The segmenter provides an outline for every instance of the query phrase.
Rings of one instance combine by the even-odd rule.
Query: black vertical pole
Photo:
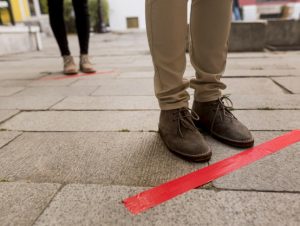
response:
[[[104,32],[103,27],[103,22],[102,13],[102,9],[101,0],[99,0],[97,1],[98,5],[97,3],[98,7],[98,16],[97,27],[97,31],[95,32],[102,33]]]

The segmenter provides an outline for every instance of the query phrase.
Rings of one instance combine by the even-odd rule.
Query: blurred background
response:
[[[299,21],[300,13],[300,0],[234,0],[234,4],[232,18],[233,20],[229,51],[264,51],[265,49],[274,50],[290,50],[299,49],[300,43],[300,25]],[[0,0],[0,40],[1,46],[0,53],[1,55],[42,49],[42,37],[47,36],[52,36],[47,13],[47,0]],[[145,20],[144,9],[145,1],[141,0],[89,0],[89,7],[91,22],[91,32],[101,33],[110,32],[145,31]],[[74,16],[71,0],[64,0],[66,25],[69,33],[75,33]]]

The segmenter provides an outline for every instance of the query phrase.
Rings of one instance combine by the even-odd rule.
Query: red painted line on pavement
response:
[[[71,75],[63,75],[55,77],[50,76],[44,77],[43,77],[39,80],[60,80],[74,78],[80,77],[93,76],[97,75],[110,74],[115,73],[115,71],[98,71],[94,73],[83,73]]]
[[[127,209],[134,214],[138,214],[173,198],[188,191],[201,186],[221,177],[250,164],[268,155],[275,153],[288,146],[300,141],[300,130],[295,130],[281,136],[235,155],[218,162],[196,171],[163,184],[157,187],[148,190],[136,195],[123,200],[123,202]]]

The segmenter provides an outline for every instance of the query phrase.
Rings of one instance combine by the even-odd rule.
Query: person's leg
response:
[[[67,35],[66,30],[64,19],[63,0],[48,0],[48,7],[50,23],[53,32],[59,47],[62,56],[66,56],[70,55],[70,51],[68,45]]]
[[[232,13],[232,0],[193,0],[192,5],[192,10],[190,27],[192,40],[190,49],[191,60],[196,72],[196,79],[191,80],[191,87],[195,89],[193,110],[199,115],[200,120],[195,122],[198,127],[207,130],[215,137],[224,142],[234,146],[247,147],[253,145],[253,138],[249,130],[232,115],[229,108],[222,102],[227,100],[230,101],[227,97],[221,97],[221,90],[226,88],[225,84],[219,81],[225,69],[226,63],[228,43]]]
[[[73,58],[70,53],[70,51],[68,45],[67,34],[64,19],[63,0],[48,0],[48,7],[50,23],[53,32],[59,47],[61,55],[62,55],[64,63],[64,70],[63,68],[64,73],[68,75],[72,75],[77,73],[77,68]]]
[[[155,92],[162,110],[169,110],[188,106],[189,95],[186,90],[189,86],[189,81],[182,78],[186,67],[186,60],[185,55],[187,28],[187,0],[146,0],[146,11],[147,33],[155,71],[154,81],[155,87]]]
[[[186,90],[189,85],[189,81],[183,79],[186,63],[185,55],[186,47],[187,23],[187,0],[146,0],[146,15],[147,33],[155,71],[154,81],[155,87],[155,93],[158,99],[161,109],[159,124],[159,132],[162,138],[169,150],[185,158],[195,161],[206,161],[210,159],[211,155],[211,151],[204,139],[195,126],[192,120],[193,117],[187,108],[188,104],[189,96]]]
[[[90,29],[90,25],[88,7],[88,1],[86,0],[74,0],[72,1],[75,14],[75,19],[76,27],[78,35],[80,50],[80,70],[86,73],[91,73],[95,72],[94,68],[93,68],[88,56],[89,45]]]
[[[90,27],[89,17],[88,8],[88,1],[86,0],[74,0],[72,1],[75,14],[75,19],[76,27],[78,35],[80,50],[80,54],[88,54],[89,43]]]
[[[191,79],[191,87],[195,89],[195,100],[201,102],[216,100],[222,95],[220,90],[226,88],[225,84],[220,81],[220,79],[225,69],[227,54],[228,39],[230,28],[232,12],[232,0],[193,0],[192,5],[190,26],[191,38],[190,55],[192,64],[196,71],[196,79]]]

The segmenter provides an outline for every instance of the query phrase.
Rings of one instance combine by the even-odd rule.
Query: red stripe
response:
[[[300,130],[294,130],[294,131],[287,133],[272,140],[249,149],[238,154],[191,173],[174,180],[168,182],[159,186],[143,192],[132,197],[125,199],[123,202],[127,209],[134,214],[137,214],[150,208],[160,204],[177,196],[190,190],[201,186],[230,173],[240,168],[250,164],[266,156],[274,153],[290,145],[300,141]]]

